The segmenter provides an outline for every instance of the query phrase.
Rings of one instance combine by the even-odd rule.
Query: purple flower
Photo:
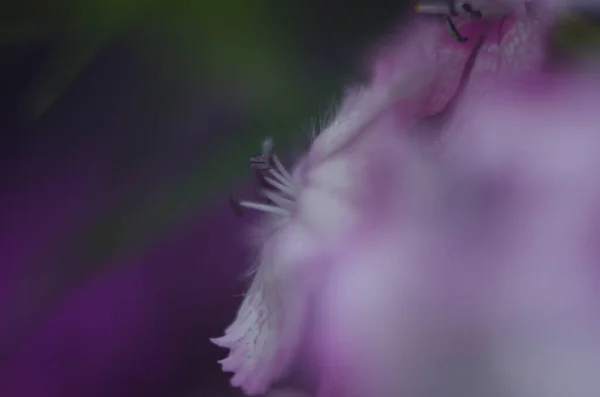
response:
[[[376,55],[371,84],[348,92],[336,115],[315,140],[307,154],[288,172],[267,143],[260,158],[265,202],[239,201],[240,206],[265,212],[257,239],[260,248],[253,282],[232,325],[213,343],[231,350],[222,368],[234,373],[232,383],[252,396],[267,391],[272,383],[286,375],[302,349],[309,352],[309,366],[319,374],[319,397],[490,395],[527,397],[599,395],[600,387],[593,374],[600,365],[600,343],[595,312],[595,216],[600,190],[593,171],[600,168],[597,104],[600,97],[595,76],[582,82],[543,75],[545,35],[556,14],[538,4],[493,20],[458,17],[449,23],[455,37],[451,37],[443,24],[418,18]]]

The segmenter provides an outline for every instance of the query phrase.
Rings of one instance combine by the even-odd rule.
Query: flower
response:
[[[504,292],[493,277],[506,267],[506,254],[523,261],[521,248],[511,238],[519,233],[528,189],[521,190],[519,171],[548,167],[553,148],[568,150],[560,133],[537,158],[535,141],[526,137],[529,156],[519,152],[524,125],[534,124],[537,132],[546,128],[545,112],[551,108],[537,108],[529,114],[522,105],[536,100],[521,98],[522,88],[497,100],[496,95],[541,71],[545,61],[545,37],[555,15],[550,9],[525,7],[523,12],[508,12],[499,19],[447,19],[454,37],[449,35],[443,22],[418,17],[376,55],[369,85],[349,91],[332,121],[326,125],[303,159],[288,172],[272,152],[272,142],[267,140],[260,158],[265,203],[241,201],[238,206],[264,211],[260,250],[253,282],[232,325],[213,343],[231,350],[229,356],[221,362],[223,369],[234,373],[231,383],[251,395],[263,393],[289,372],[301,346],[316,350],[314,364],[320,377],[319,396],[359,396],[436,395],[430,386],[454,387],[437,378],[436,365],[459,342],[478,355],[489,325],[498,319],[490,314],[504,310],[487,306],[497,298],[483,287],[494,284],[500,297]],[[592,169],[593,156],[587,155],[586,164],[573,173],[580,176]],[[541,250],[530,234],[527,241],[537,255]],[[421,136],[431,136],[433,145],[423,144]],[[546,85],[526,86],[535,92]],[[589,132],[588,119],[580,130]],[[535,185],[537,174],[525,183]],[[445,372],[453,366],[442,363]],[[512,158],[513,151],[524,157]],[[513,203],[515,193],[521,201]]]

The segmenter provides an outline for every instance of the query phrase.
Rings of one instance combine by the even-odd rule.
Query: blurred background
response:
[[[247,281],[242,276],[252,261],[243,237],[249,217],[236,218],[226,203],[231,190],[247,191],[251,176],[246,160],[258,151],[263,137],[272,136],[284,158],[292,160],[307,147],[311,131],[330,108],[345,84],[363,78],[366,51],[400,21],[408,7],[406,0],[373,0],[366,2],[300,0],[10,0],[0,5],[0,397],[207,396],[226,391],[226,377],[215,362],[226,354],[209,343],[232,319]]]

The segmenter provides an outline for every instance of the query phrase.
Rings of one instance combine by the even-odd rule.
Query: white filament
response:
[[[287,185],[279,182],[278,181],[274,179],[269,177],[265,177],[265,180],[269,183],[274,187],[280,190],[281,192],[286,194],[291,197],[295,197],[296,195],[294,190]]]
[[[277,156],[273,154],[272,158],[276,168],[287,181],[291,184],[293,179],[292,175],[286,169],[279,160]],[[292,186],[290,187],[293,187],[293,183]]]
[[[297,186],[293,183],[293,178],[289,171],[284,167],[276,155],[273,154],[271,157],[274,163],[274,168],[267,169],[273,177],[265,176],[264,179],[275,191],[267,189],[261,190],[261,193],[273,203],[267,204],[250,201],[240,201],[239,206],[285,217],[290,215],[294,205],[297,194]]]
[[[277,215],[284,216],[289,216],[290,212],[278,206],[266,204],[258,203],[250,201],[240,201],[240,206],[247,208],[252,209],[263,212],[270,213]]]

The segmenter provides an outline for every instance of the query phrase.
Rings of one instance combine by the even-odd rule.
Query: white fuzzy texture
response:
[[[247,394],[254,395],[266,392],[272,382],[279,379],[286,374],[296,355],[303,332],[308,313],[309,302],[319,281],[327,270],[327,259],[329,248],[357,226],[357,209],[351,199],[364,177],[357,179],[356,171],[360,172],[360,162],[355,163],[342,156],[344,152],[336,153],[381,115],[393,102],[408,92],[416,82],[412,80],[409,85],[404,81],[389,87],[369,87],[356,91],[345,98],[336,117],[315,142],[308,158],[302,166],[306,168],[305,172],[292,172],[301,188],[297,194],[295,209],[291,215],[276,219],[265,218],[265,229],[256,274],[233,323],[227,329],[224,336],[213,340],[217,345],[231,349],[229,356],[221,362],[224,371],[233,372],[232,385],[243,389]],[[428,80],[422,80],[421,84],[428,84]]]

